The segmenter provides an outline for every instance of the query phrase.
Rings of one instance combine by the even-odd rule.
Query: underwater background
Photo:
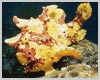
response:
[[[77,9],[78,5],[79,7],[80,2],[3,2],[2,5],[2,77],[6,78],[9,77],[37,77],[41,75],[42,75],[43,72],[39,73],[32,74],[34,73],[25,74],[23,73],[23,69],[22,67],[17,60],[16,57],[15,49],[14,49],[11,47],[5,44],[4,41],[6,39],[14,36],[18,34],[20,31],[13,22],[12,19],[14,15],[15,17],[15,15],[19,17],[19,18],[23,18],[28,19],[31,17],[37,18],[36,17],[41,13],[42,9],[42,6],[52,5],[54,4],[58,5],[58,7],[62,8],[65,12],[67,16],[66,17],[66,21],[64,22],[68,22],[70,21],[74,18],[76,14],[75,13]],[[87,30],[87,33],[85,38],[90,41],[96,44],[98,44],[98,3],[96,2],[92,2],[90,3],[91,5],[93,10],[91,18],[86,21],[82,26],[82,28]]]

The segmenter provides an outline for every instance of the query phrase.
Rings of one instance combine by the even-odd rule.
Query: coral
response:
[[[78,12],[77,13],[75,17],[71,22],[67,23],[65,23],[65,15],[66,17],[64,10],[57,8],[57,5],[54,5],[43,7],[43,10],[41,14],[35,19],[34,18],[28,19],[23,19],[19,18],[16,16],[13,17],[13,21],[16,25],[19,29],[20,27],[21,32],[16,36],[5,40],[5,44],[6,43],[11,46],[12,46],[17,49],[16,56],[18,60],[24,67],[24,69],[25,73],[30,72],[36,72],[41,71],[41,70],[46,72],[46,74],[51,73],[49,72],[55,71],[52,65],[53,65],[54,62],[58,62],[63,56],[70,56],[75,58],[76,59],[80,59],[82,58],[82,54],[77,50],[68,46],[74,43],[76,43],[83,39],[85,39],[84,38],[86,34],[86,30],[80,28],[85,20],[87,20],[85,17],[84,19],[83,12],[79,10],[82,8],[84,11],[83,5],[84,7],[84,2],[83,4],[82,2],[81,6],[77,7],[80,9],[76,11]],[[92,14],[92,12],[88,13],[85,14],[88,15],[88,19],[91,16],[90,13]],[[88,4],[90,3],[85,3],[85,5],[87,5],[89,6],[88,10],[89,9],[92,7]]]

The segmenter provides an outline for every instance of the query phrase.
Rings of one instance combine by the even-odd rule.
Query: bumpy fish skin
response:
[[[59,6],[55,5],[52,5],[44,7],[42,12],[36,19],[32,18],[28,19],[23,19],[19,18],[16,16],[13,17],[13,21],[16,25],[19,29],[20,27],[21,32],[17,35],[16,36],[5,40],[5,44],[6,43],[10,46],[12,46],[17,49],[17,51],[16,56],[18,60],[24,66],[25,73],[30,72],[36,72],[42,70],[46,72],[54,71],[54,69],[52,66],[52,65],[54,62],[58,62],[63,56],[70,56],[75,58],[76,59],[80,59],[82,58],[82,54],[77,50],[68,46],[74,43],[76,43],[83,39],[84,39],[85,35],[86,35],[86,31],[85,29],[81,29],[82,24],[88,19],[89,19],[92,14],[92,9],[89,3],[81,3],[77,9],[77,13],[74,19],[68,23],[65,23],[65,19],[66,15],[63,9],[57,7]],[[86,10],[86,8],[88,6],[87,11],[88,12],[84,13],[84,10]],[[87,6],[85,7],[83,6]]]

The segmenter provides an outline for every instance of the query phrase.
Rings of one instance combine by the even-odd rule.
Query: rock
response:
[[[81,41],[76,45],[72,45],[72,47],[73,47],[80,51],[83,55],[83,57],[80,62],[85,63],[88,65],[92,66],[90,67],[95,67],[95,70],[99,70],[97,69],[98,67],[97,68],[98,62],[98,45],[93,43],[88,40],[85,39]]]
[[[48,78],[71,78],[75,77],[80,78],[93,78],[98,76],[98,75],[97,71],[94,71],[90,66],[83,64],[74,64],[76,65],[72,65],[65,67],[65,69],[64,70],[56,71],[52,73],[45,76],[43,77]]]

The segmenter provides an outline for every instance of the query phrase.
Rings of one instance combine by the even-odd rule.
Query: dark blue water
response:
[[[24,77],[26,76],[31,77],[31,75],[34,77],[34,75],[32,74],[23,74],[23,72],[21,75],[20,66],[19,68],[20,64],[17,61],[15,56],[15,52],[14,52],[13,48],[10,47],[5,44],[4,41],[7,38],[12,37],[19,33],[20,32],[19,30],[12,21],[13,16],[15,15],[21,18],[25,18],[27,19],[31,17],[37,18],[36,17],[41,13],[42,9],[42,6],[45,6],[55,4],[57,5],[64,10],[67,16],[66,18],[66,22],[68,22],[72,20],[75,16],[75,13],[77,8],[80,3],[78,2],[50,2],[51,3],[45,2],[38,2],[40,3],[34,2],[25,2],[27,3],[23,2],[18,2],[14,3],[10,2],[3,2],[2,7],[2,39],[3,51],[2,49],[3,55],[3,77]],[[83,25],[82,28],[86,29],[87,31],[86,37],[85,38],[97,44],[98,44],[98,3],[96,2],[92,2],[89,4],[91,4],[93,11],[91,18],[86,21]],[[7,60],[9,64],[7,68],[5,68],[6,63],[7,64]],[[13,58],[14,61],[11,62],[11,58]],[[16,67],[12,69],[13,66],[17,66]],[[9,73],[6,72],[8,71]],[[18,68],[20,69],[17,69]]]

